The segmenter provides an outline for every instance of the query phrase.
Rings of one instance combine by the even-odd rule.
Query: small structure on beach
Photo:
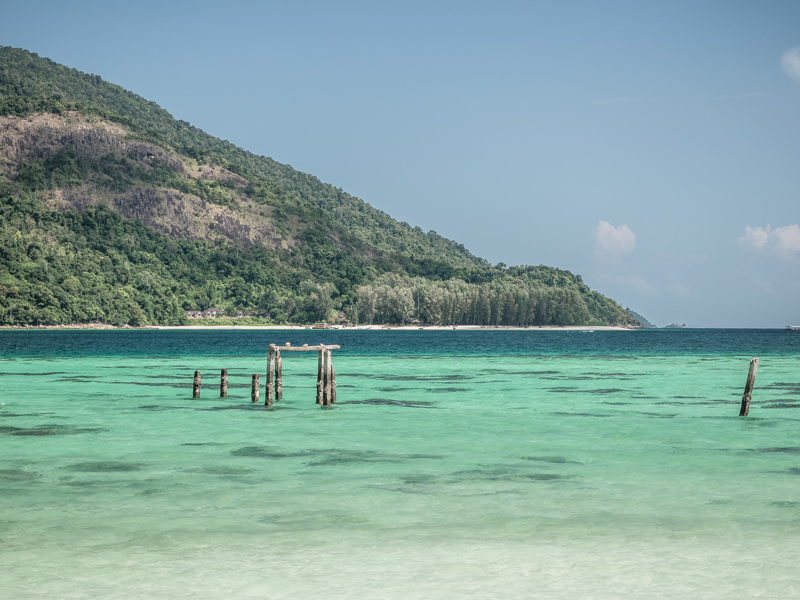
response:
[[[201,318],[214,318],[224,316],[225,310],[221,308],[216,307],[212,307],[202,311],[196,310],[188,310],[184,311],[186,317],[190,319]]]

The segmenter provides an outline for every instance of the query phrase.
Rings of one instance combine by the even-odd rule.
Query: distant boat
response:
[[[786,326],[786,331],[793,331],[800,332],[800,325],[797,325],[793,326]]]

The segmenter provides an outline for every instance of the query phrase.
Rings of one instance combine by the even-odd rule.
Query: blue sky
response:
[[[0,44],[25,48],[82,71],[94,73],[158,103],[177,117],[257,154],[267,155],[344,189],[396,218],[455,239],[493,263],[549,265],[571,270],[595,288],[662,326],[675,321],[697,327],[782,327],[800,320],[800,2],[633,2],[153,2],[125,3],[4,0],[0,13]]]

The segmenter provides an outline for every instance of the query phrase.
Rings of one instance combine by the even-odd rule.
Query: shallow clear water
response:
[[[251,331],[8,331],[0,333],[0,585],[9,598],[722,598],[800,598],[800,436],[800,335],[777,331],[708,331],[609,332],[521,331],[338,331],[271,332]],[[341,343],[334,355],[339,403],[328,410],[315,405],[316,355],[284,355],[284,399],[270,410],[250,404],[250,373],[264,372],[267,343]],[[761,357],[750,418],[737,417],[750,357]],[[191,399],[192,375],[199,368],[205,377],[201,400]],[[229,370],[229,398],[218,398],[220,368]]]

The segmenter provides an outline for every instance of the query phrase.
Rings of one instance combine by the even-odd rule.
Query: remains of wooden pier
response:
[[[318,352],[318,368],[316,388],[316,403],[326,406],[336,403],[336,391],[335,370],[332,364],[332,351],[340,349],[340,345],[327,345],[323,344],[312,346],[305,344],[301,346],[292,346],[287,342],[283,347],[272,343],[268,347],[265,398],[265,406],[273,406],[273,398],[281,401],[283,388],[282,379],[282,352]],[[748,416],[759,360],[756,356],[750,361],[749,370],[741,403],[739,416]],[[254,404],[259,402],[259,374],[252,374],[251,400]],[[227,369],[222,369],[220,375],[220,397],[227,397],[228,379]],[[200,398],[201,384],[201,371],[194,371],[193,398]]]
[[[268,348],[265,399],[265,406],[273,406],[273,394],[276,400],[282,400],[282,365],[281,352],[318,352],[318,366],[316,403],[326,406],[336,403],[336,392],[335,371],[332,365],[332,351],[342,348],[338,345],[327,345],[323,344],[312,346],[305,344],[301,346],[292,346],[287,342],[283,347],[271,343]]]
[[[318,368],[316,390],[316,403],[326,406],[336,403],[336,391],[335,370],[332,364],[332,351],[342,348],[338,345],[328,345],[322,344],[314,346],[305,345],[292,347],[288,342],[282,346],[270,344],[268,348],[265,399],[265,406],[273,406],[273,395],[275,400],[281,400],[283,387],[282,380],[282,352],[318,352]],[[251,400],[254,404],[259,402],[259,374],[252,374]],[[227,369],[221,369],[220,376],[220,397],[227,397],[228,381],[228,374]],[[201,371],[195,371],[193,385],[193,398],[200,398],[201,384]]]

